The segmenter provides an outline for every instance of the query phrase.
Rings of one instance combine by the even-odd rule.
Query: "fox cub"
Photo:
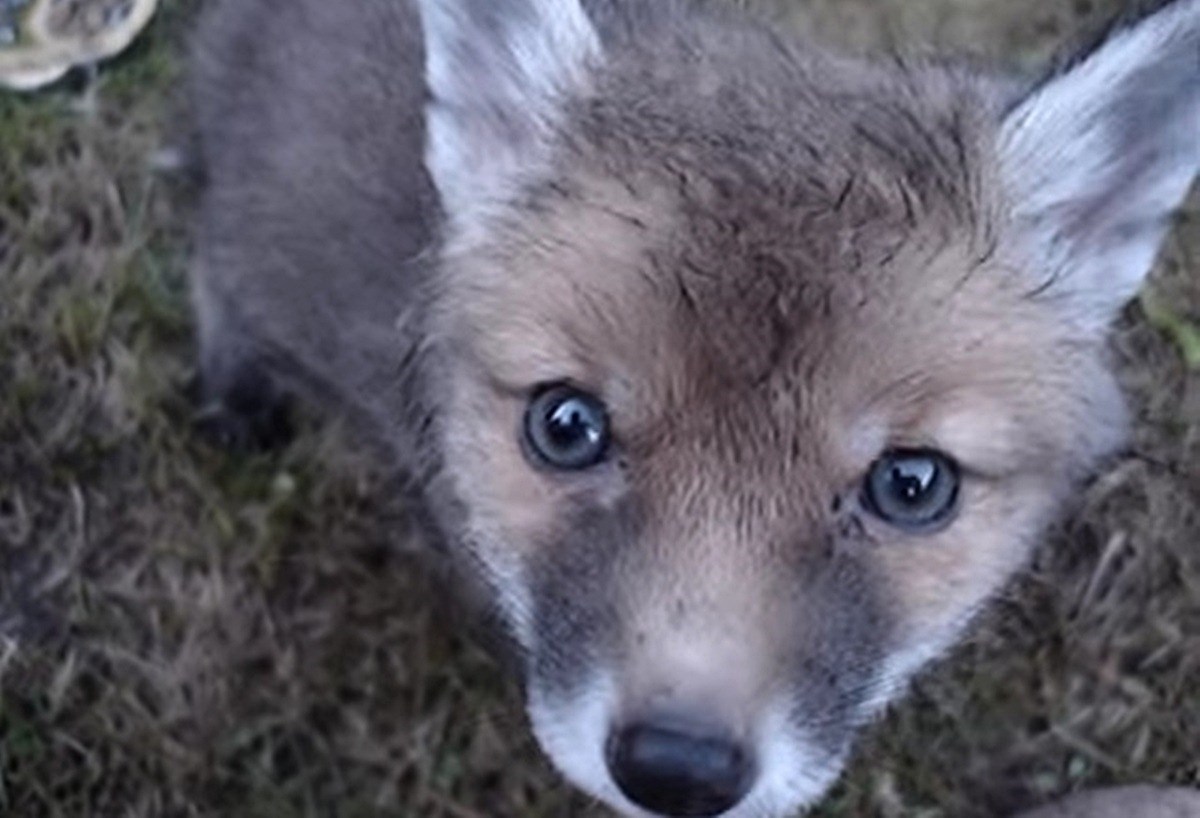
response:
[[[204,181],[193,270],[207,424],[236,442],[269,433],[279,397],[299,394],[347,417],[415,478],[433,531],[486,596],[524,680],[529,718],[542,748],[571,782],[628,816],[782,817],[813,803],[839,775],[858,729],[899,693],[913,673],[952,644],[992,592],[1019,568],[1065,496],[1122,443],[1126,413],[1105,353],[1109,324],[1140,285],[1200,165],[1200,0],[1175,0],[1035,84],[942,62],[862,61],[825,52],[710,4],[662,0],[227,0],[215,4],[197,42],[192,84]]]

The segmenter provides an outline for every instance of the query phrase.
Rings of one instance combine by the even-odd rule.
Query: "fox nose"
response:
[[[737,805],[749,791],[753,779],[754,761],[746,749],[720,732],[696,725],[664,720],[639,722],[613,732],[608,742],[607,762],[617,786],[635,804],[653,813],[674,818],[720,815]]]

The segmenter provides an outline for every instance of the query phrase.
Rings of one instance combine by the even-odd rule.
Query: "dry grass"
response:
[[[285,452],[242,460],[207,449],[189,435],[186,390],[191,367],[180,192],[153,170],[187,14],[170,1],[149,35],[87,87],[68,84],[34,97],[0,96],[0,814],[19,816],[417,816],[428,817],[600,815],[561,784],[535,752],[512,684],[438,612],[436,584],[413,554],[415,540],[384,478],[340,448],[336,429],[311,429]],[[1099,782],[1152,781],[1200,784],[1200,373],[1187,371],[1178,345],[1131,308],[1117,347],[1140,418],[1133,453],[1093,486],[1029,572],[999,603],[968,645],[918,682],[915,693],[865,738],[858,761],[820,813],[829,816],[984,816]],[[1084,0],[814,0],[783,12],[854,43],[918,37],[1024,58],[1041,55],[1082,17],[1094,19],[1115,5]],[[1179,316],[1200,316],[1200,215],[1194,209],[1175,233],[1155,285]]]

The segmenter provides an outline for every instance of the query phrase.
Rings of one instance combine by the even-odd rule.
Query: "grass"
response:
[[[185,270],[188,243],[179,187],[153,168],[171,110],[188,7],[168,1],[149,34],[89,84],[72,80],[33,96],[0,95],[0,814],[19,816],[471,817],[602,815],[552,775],[528,735],[516,689],[437,604],[439,577],[415,553],[419,545],[384,475],[341,445],[337,428],[310,428],[287,450],[240,459],[206,448],[189,434],[187,390],[192,364]],[[956,654],[920,679],[912,695],[864,737],[855,765],[819,811],[820,816],[985,816],[1040,802],[1061,793],[1101,783],[1163,781],[1200,786],[1200,375],[1185,365],[1183,342],[1200,312],[1200,216],[1193,207],[1173,234],[1154,283],[1154,303],[1172,306],[1150,322],[1132,305],[1114,347],[1139,416],[1133,452],[1093,485],[1027,571]],[[1111,11],[1114,2],[998,0],[814,0],[805,6],[773,0],[786,19],[858,43],[918,37],[1025,59],[1043,55],[1065,32]]]

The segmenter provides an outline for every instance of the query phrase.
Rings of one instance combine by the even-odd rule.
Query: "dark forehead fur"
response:
[[[604,13],[605,67],[586,105],[576,109],[566,133],[591,143],[611,163],[629,161],[708,174],[715,184],[742,185],[747,192],[800,211],[838,211],[846,222],[874,220],[886,214],[914,217],[919,209],[972,218],[980,196],[980,175],[989,165],[983,159],[1008,95],[1006,87],[965,67],[893,58],[873,63],[835,56],[756,22],[692,4],[634,2]],[[756,211],[751,202],[736,201],[732,208]]]
[[[604,266],[604,272],[566,269],[554,262],[534,275],[572,277],[576,291],[599,292],[613,304],[607,319],[631,328],[639,322],[655,326],[655,344],[672,356],[685,355],[692,388],[712,394],[712,381],[761,382],[782,369],[796,374],[798,355],[812,362],[820,345],[846,341],[837,323],[860,320],[858,306],[873,298],[876,307],[903,311],[891,298],[923,287],[910,256],[928,257],[944,246],[957,244],[964,275],[993,252],[1001,198],[992,179],[992,143],[1007,94],[1000,84],[964,68],[895,59],[875,64],[834,56],[754,22],[697,4],[606,3],[594,8],[606,54],[587,93],[569,103],[560,135],[560,161],[547,183],[529,192],[515,220],[530,246],[588,242],[590,210],[620,221],[641,256],[623,273],[582,251],[583,265]],[[575,222],[551,242],[546,221],[525,215],[575,209]],[[583,311],[555,309],[548,298],[549,321],[575,322]],[[597,179],[608,192],[595,196]]]

